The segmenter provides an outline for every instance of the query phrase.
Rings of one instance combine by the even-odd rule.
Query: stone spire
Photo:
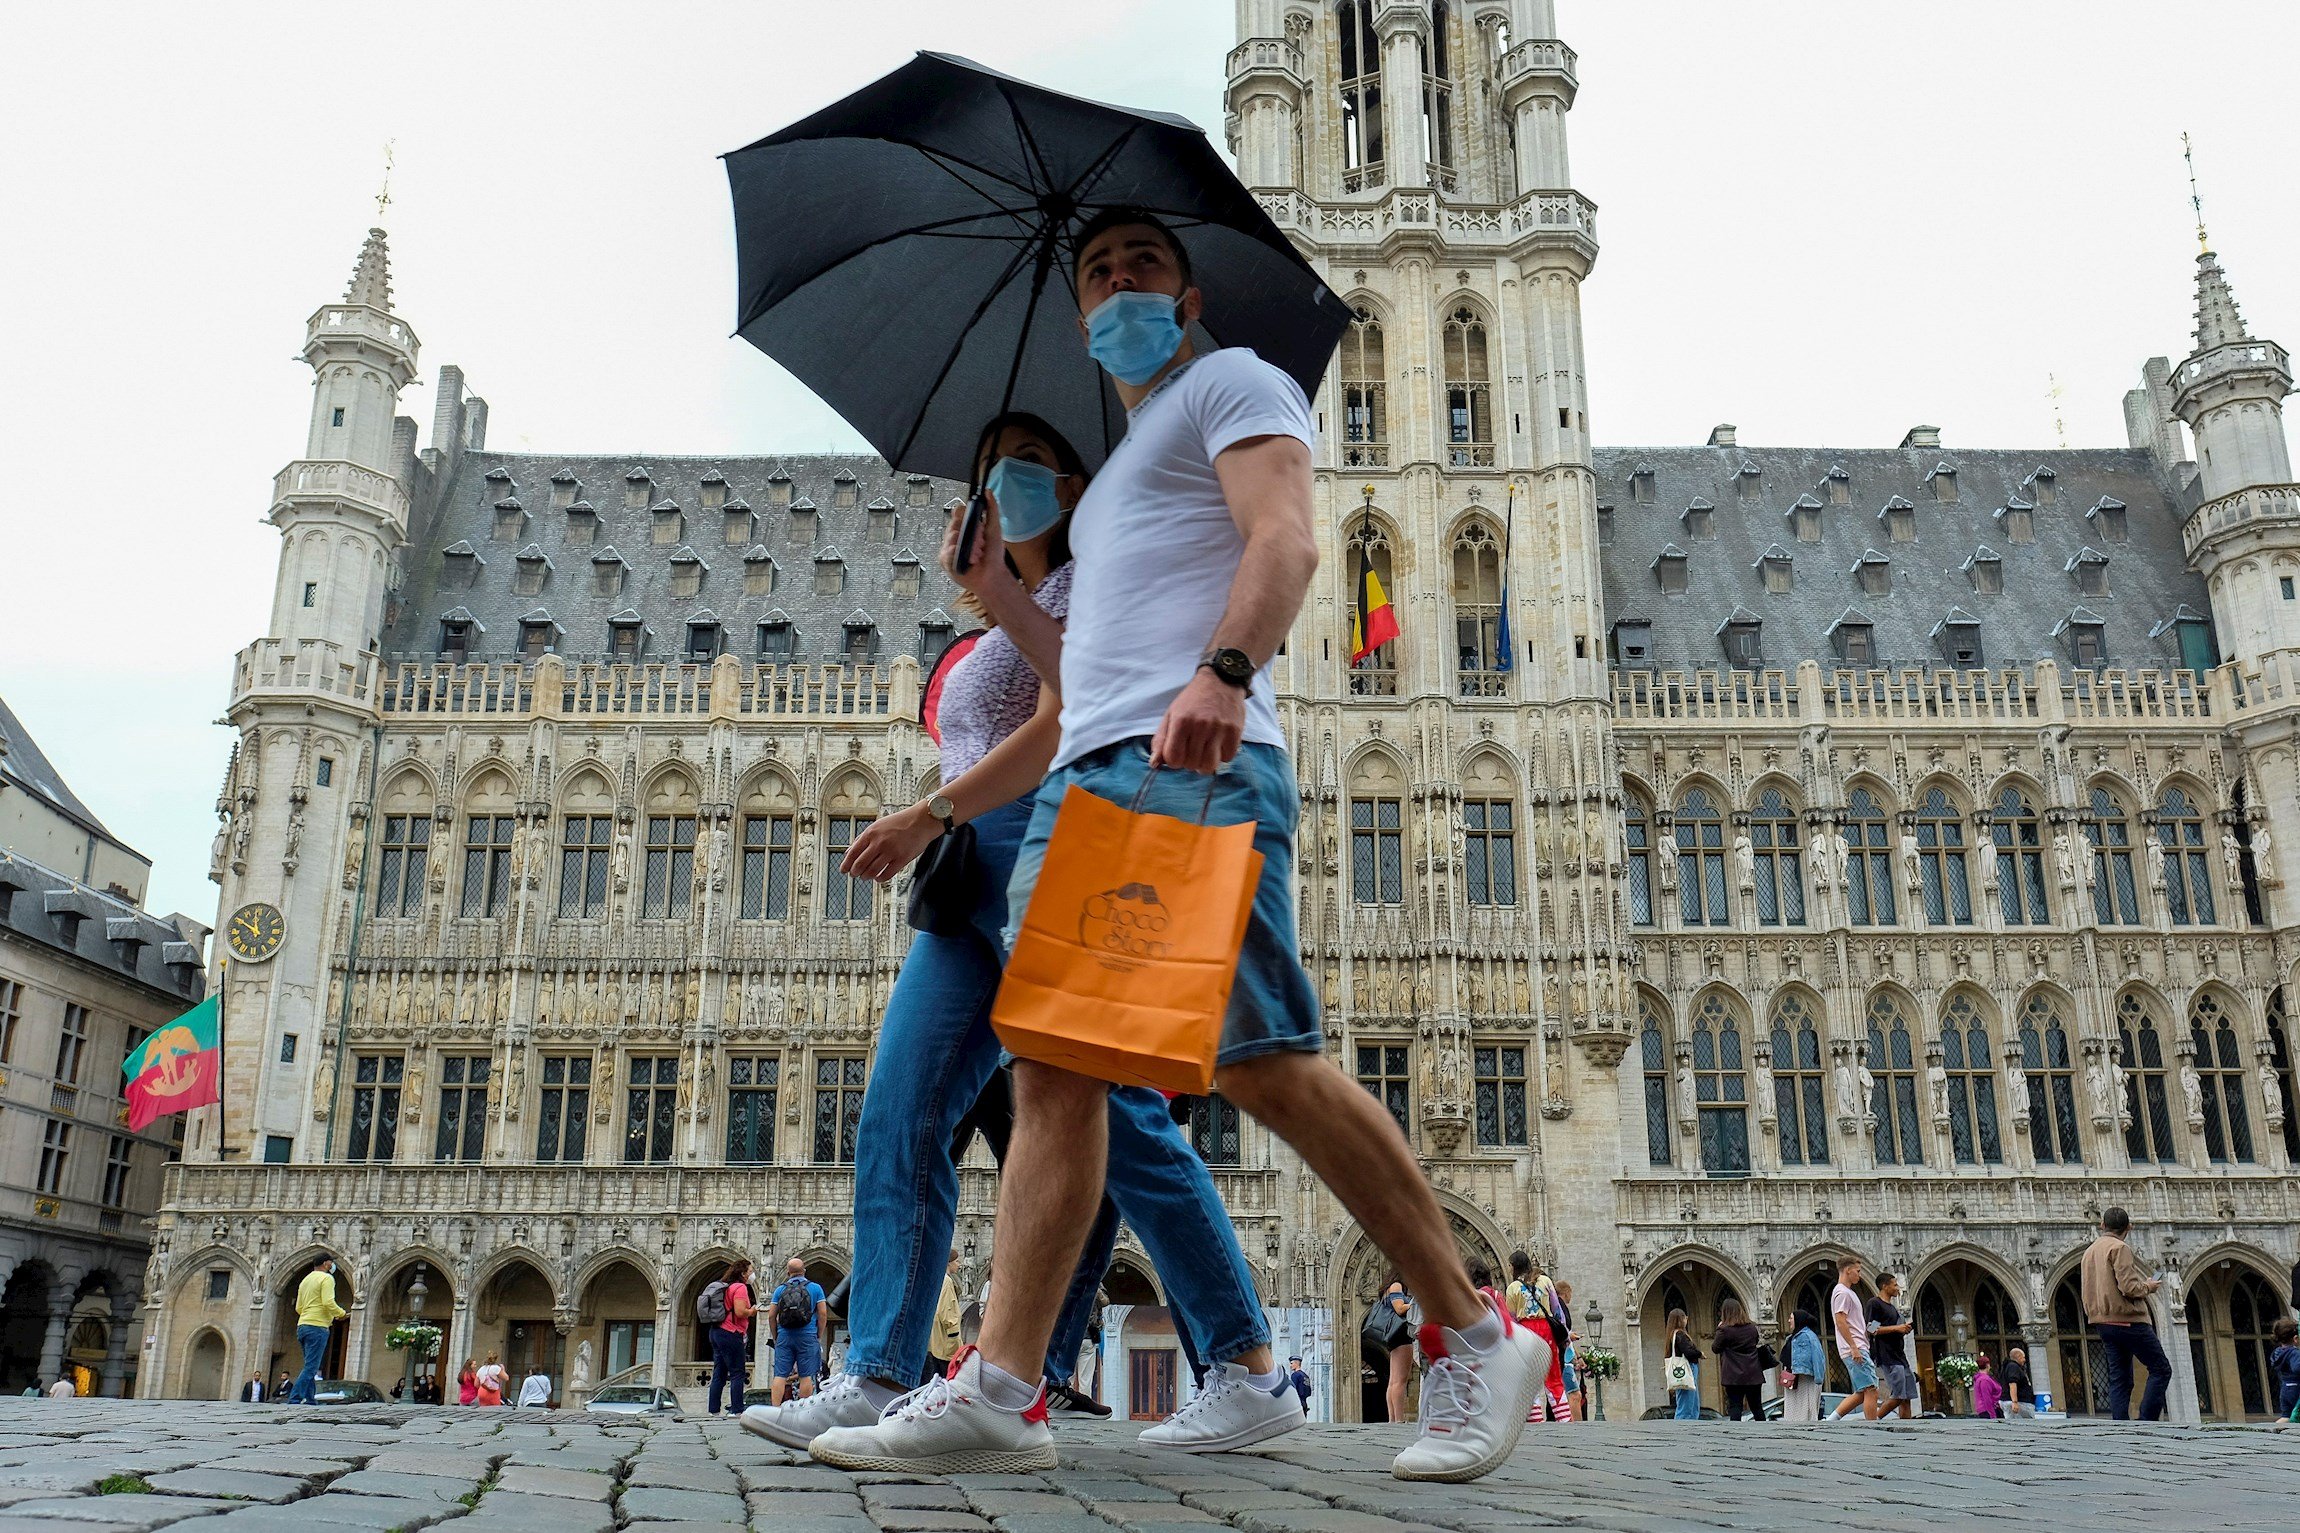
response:
[[[2198,353],[2249,338],[2231,288],[2214,252],[2208,246],[2197,256],[2197,320],[2194,334]]]
[[[386,231],[380,227],[372,227],[367,234],[345,294],[345,302],[365,305],[386,311],[390,309],[390,281]]]

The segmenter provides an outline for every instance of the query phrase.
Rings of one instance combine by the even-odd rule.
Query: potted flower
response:
[[[438,1355],[444,1335],[439,1327],[424,1322],[395,1324],[386,1332],[385,1345],[389,1350],[411,1352],[417,1359],[427,1359]]]
[[[1621,1370],[1621,1359],[1615,1351],[1601,1347],[1582,1348],[1577,1354],[1577,1365],[1580,1371],[1593,1378],[1610,1381],[1619,1377]]]

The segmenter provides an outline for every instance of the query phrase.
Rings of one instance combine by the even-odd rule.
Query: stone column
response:
[[[654,1323],[654,1347],[651,1370],[651,1382],[655,1388],[671,1387],[672,1348],[675,1340],[671,1295],[664,1294],[659,1297],[659,1304]]]
[[[452,1310],[444,1331],[440,1364],[440,1378],[443,1403],[455,1403],[447,1398],[454,1389],[463,1359],[471,1354],[473,1343],[473,1317],[468,1296],[460,1280],[456,1285]]]
[[[1428,186],[1421,111],[1423,8],[1390,0],[1378,14],[1376,24],[1381,51],[1385,177],[1389,187],[1410,189]]]
[[[344,1378],[354,1380],[367,1380],[373,1341],[367,1294],[363,1283],[361,1292],[343,1320],[346,1330]]]
[[[44,1391],[61,1373],[65,1346],[71,1321],[75,1296],[70,1285],[60,1283],[51,1293],[51,1311],[38,1366],[38,1381]]]
[[[2193,1425],[2202,1421],[2185,1301],[2187,1285],[2183,1271],[2167,1262],[2165,1272],[2166,1286],[2161,1296],[2166,1324],[2161,1340],[2166,1355],[2172,1366],[2166,1406],[2166,1420]],[[2134,1371],[2136,1382],[2145,1372],[2136,1365]]]
[[[132,1292],[124,1291],[113,1296],[110,1335],[99,1393],[111,1397],[126,1396],[125,1378],[131,1335],[137,1328],[137,1298]]]

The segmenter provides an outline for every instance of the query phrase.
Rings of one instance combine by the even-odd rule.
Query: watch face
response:
[[[1244,652],[1233,649],[1223,649],[1214,655],[1212,663],[1220,677],[1234,685],[1246,685],[1252,680],[1254,668],[1250,658]]]
[[[252,903],[241,908],[229,918],[225,933],[226,945],[234,956],[246,962],[266,961],[276,953],[284,938],[284,917],[277,907],[263,903]]]

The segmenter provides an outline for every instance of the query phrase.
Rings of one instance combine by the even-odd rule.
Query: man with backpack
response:
[[[800,1398],[813,1395],[822,1367],[822,1344],[829,1331],[824,1289],[806,1277],[803,1260],[793,1256],[786,1264],[786,1277],[766,1307],[769,1340],[773,1355],[772,1404],[780,1406],[794,1384]]]

